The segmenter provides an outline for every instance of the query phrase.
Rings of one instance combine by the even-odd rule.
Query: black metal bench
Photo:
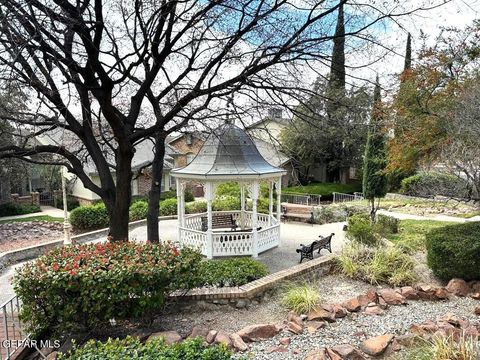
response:
[[[225,228],[229,228],[233,231],[237,230],[238,225],[236,224],[236,220],[234,219],[232,214],[217,214],[212,216],[212,229]],[[207,217],[203,217],[201,218],[202,224],[202,231],[207,231],[208,229],[208,219]]]
[[[301,254],[300,263],[302,262],[304,258],[308,259],[313,260],[313,252],[317,250],[319,254],[322,249],[327,249],[330,253],[332,252],[331,247],[331,241],[334,234],[335,233],[331,233],[328,237],[319,236],[321,240],[317,240],[311,243],[310,245],[306,246],[301,243],[300,248],[296,249],[296,252]]]

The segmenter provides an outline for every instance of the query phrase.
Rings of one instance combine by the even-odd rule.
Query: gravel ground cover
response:
[[[0,224],[0,253],[22,248],[39,244],[62,238],[63,230],[63,223],[43,221],[34,221],[30,222],[17,222]]]

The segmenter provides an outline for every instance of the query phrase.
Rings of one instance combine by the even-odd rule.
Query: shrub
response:
[[[190,202],[195,201],[195,199],[193,194],[190,190],[186,189],[188,190],[185,190],[184,194],[184,198],[185,202]]]
[[[135,221],[144,219],[147,217],[148,209],[148,202],[144,201],[135,201],[137,202],[133,202],[129,209],[129,220],[131,221]]]
[[[169,244],[140,244],[128,242],[122,243],[90,244],[57,248],[20,268],[14,278],[14,288],[22,303],[21,318],[26,324],[29,331],[38,334],[48,330],[54,333],[63,332],[81,325],[90,327],[105,323],[110,319],[126,319],[147,315],[162,308],[168,293],[177,289],[188,289],[198,282],[196,277],[201,259],[200,253],[189,248],[178,249]]]
[[[169,191],[165,191],[160,194],[160,200],[163,200],[172,198],[176,198],[176,190],[167,190]]]
[[[212,286],[216,287],[233,286],[240,286],[260,278],[267,275],[268,271],[264,264],[249,258],[231,258],[233,259],[217,260],[207,260],[202,262],[200,266],[200,282],[199,286]]]
[[[217,197],[212,203],[212,207],[214,211],[224,211],[239,210],[241,205],[240,204],[240,198],[238,197],[226,195],[221,197]]]
[[[163,216],[176,215],[177,213],[177,199],[175,198],[170,198],[164,200],[160,202],[160,215]]]
[[[202,213],[207,212],[207,202],[205,201],[193,201],[195,202],[187,203],[185,206],[185,210],[187,214]]]
[[[158,359],[167,360],[227,360],[232,358],[232,354],[223,344],[211,346],[205,346],[200,338],[193,339],[189,338],[182,342],[170,345],[166,345],[162,337],[149,340],[143,345],[138,338],[128,337],[122,340],[109,338],[106,342],[91,340],[81,347],[75,345],[69,353],[57,355],[59,360],[93,360],[116,359],[147,360],[154,360]]]
[[[282,298],[282,303],[287,309],[292,310],[298,314],[305,314],[313,310],[315,306],[319,303],[320,299],[320,295],[317,289],[309,285],[305,284],[303,285],[295,285],[288,287],[284,294]]]
[[[341,270],[346,276],[366,281],[373,284],[384,283],[394,286],[412,285],[416,280],[416,275],[414,271],[415,264],[412,259],[398,248],[394,247],[384,247],[374,248],[368,247],[362,244],[353,242],[344,247],[338,260]]]
[[[447,280],[457,277],[467,280],[480,280],[480,223],[476,222],[451,225],[435,229],[426,235],[427,261],[429,266],[440,279]]]
[[[402,180],[400,192],[406,195],[424,197],[433,197],[437,195],[441,195],[450,197],[465,198],[469,197],[469,187],[466,181],[455,176],[443,173],[431,172],[422,172]]]
[[[81,206],[73,210],[70,214],[70,222],[74,229],[79,230],[92,230],[97,229],[104,228],[109,226],[109,219],[107,211],[105,205],[102,203],[93,205]]]
[[[238,183],[234,182],[225,182],[227,183],[222,183],[217,186],[216,191],[216,197],[230,196],[238,198],[240,198],[241,193],[240,186]]]
[[[383,235],[384,236],[388,234],[397,234],[399,231],[399,223],[400,223],[399,219],[381,214],[378,214],[377,217],[376,227],[379,233]]]
[[[9,216],[21,215],[33,213],[38,212],[42,211],[41,210],[39,206],[35,204],[22,204],[10,203],[0,204],[0,217]]]
[[[376,230],[375,226],[371,222],[368,215],[363,213],[355,214],[348,218],[347,238],[369,246],[374,246],[378,244],[379,240]]]
[[[315,223],[320,224],[324,224],[328,223],[345,221],[347,214],[345,210],[337,207],[327,206],[320,206],[314,210],[314,217]]]
[[[78,199],[70,195],[67,195],[67,210],[70,211],[80,206]],[[61,196],[57,198],[56,207],[59,209],[63,209],[63,196],[62,198]]]

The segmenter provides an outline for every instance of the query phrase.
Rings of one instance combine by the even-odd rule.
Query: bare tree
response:
[[[332,15],[347,0],[341,0],[336,4],[323,1],[277,1],[219,0],[210,1],[122,0],[0,0],[0,68],[3,79],[17,82],[32,96],[30,109],[4,117],[20,127],[27,127],[32,132],[15,145],[0,146],[0,157],[14,157],[29,161],[42,162],[40,154],[55,154],[55,160],[44,159],[45,163],[64,166],[81,180],[85,187],[98,194],[105,204],[110,217],[110,229],[114,240],[128,239],[128,212],[131,196],[132,162],[136,144],[151,138],[156,142],[153,164],[153,179],[149,197],[148,240],[158,241],[158,212],[165,137],[190,123],[207,122],[222,115],[221,103],[233,93],[252,99],[260,89],[274,98],[280,93],[296,99],[301,88],[296,75],[303,71],[296,66],[312,67],[311,61],[328,59],[330,41],[334,36],[331,30],[335,19]],[[349,4],[358,21],[349,23],[345,36],[356,36],[363,41],[370,39],[369,28],[386,18],[393,18],[418,9],[418,5],[377,2],[366,4],[352,0]],[[100,184],[93,183],[84,169],[85,161],[92,161],[100,178]],[[39,145],[28,140],[46,134],[61,139],[60,143]]]

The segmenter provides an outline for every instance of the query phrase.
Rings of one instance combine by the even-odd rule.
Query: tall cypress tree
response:
[[[412,34],[408,33],[407,40],[405,57],[404,70],[405,71],[411,68],[412,62],[412,58],[411,39],[411,35]]]
[[[365,150],[363,170],[363,196],[370,202],[371,208],[370,214],[372,222],[375,222],[375,218],[378,207],[378,203],[379,199],[385,196],[387,192],[387,178],[384,172],[387,162],[385,143],[385,138],[383,126],[383,118],[379,79],[377,75],[374,93],[374,102]],[[376,205],[374,200],[378,200]]]

